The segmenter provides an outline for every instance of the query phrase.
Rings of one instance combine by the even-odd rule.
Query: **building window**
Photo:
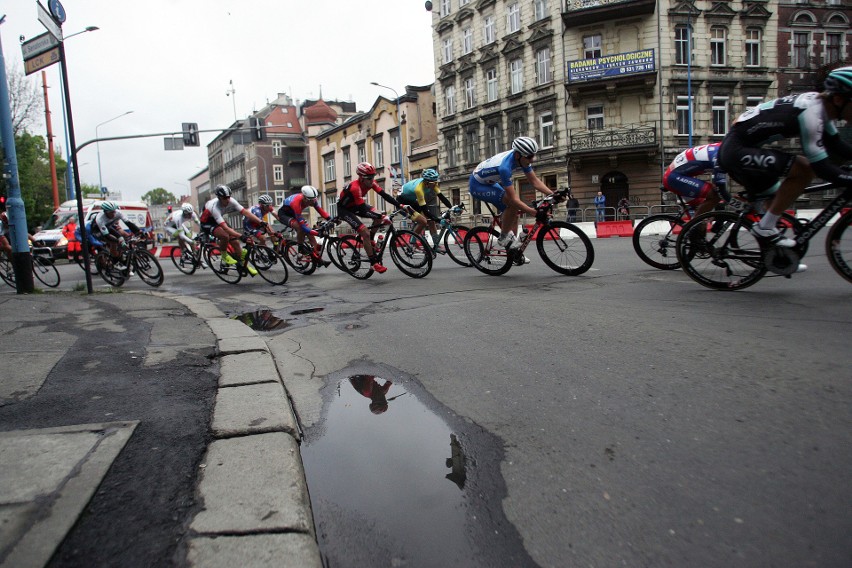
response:
[[[459,5],[460,7],[468,4],[470,0],[459,0]]]
[[[523,91],[523,66],[522,61],[519,57],[518,59],[513,59],[510,63],[511,94],[516,94]]]
[[[383,145],[383,140],[380,138],[374,140],[374,164],[373,164],[376,168],[380,168],[384,166]]]
[[[452,38],[447,38],[442,41],[442,45],[443,63],[448,63],[453,61],[453,51]]]
[[[325,182],[335,181],[336,177],[335,164],[335,160],[334,156],[329,156],[324,158]]]
[[[444,114],[448,116],[456,113],[456,109],[455,94],[455,89],[454,85],[447,85],[445,88],[445,100],[446,114]]]
[[[509,122],[511,139],[513,140],[518,137],[526,135],[526,130],[525,121],[523,116],[515,116],[511,118]]]
[[[285,199],[285,191],[283,190],[275,190],[274,193],[275,202],[277,207],[280,207],[283,203]]]
[[[491,156],[495,155],[500,152],[502,145],[500,127],[499,123],[493,123],[487,126],[487,134],[488,154]]]
[[[464,155],[466,163],[473,163],[478,161],[479,153],[479,148],[478,127],[472,127],[465,130],[464,137]]]
[[[599,33],[595,35],[587,36],[583,37],[584,53],[584,59],[593,59],[601,57],[602,53],[602,37]]]
[[[440,9],[440,17],[444,17],[450,14],[451,10],[451,0],[441,0]]]
[[[462,34],[462,54],[465,55],[472,52],[473,48],[473,36],[472,29],[469,27],[463,29]]]
[[[391,133],[391,152],[392,150],[391,159],[391,163],[401,163],[401,150],[400,137],[399,132]]]
[[[538,21],[545,18],[548,14],[547,13],[547,0],[534,0],[534,21]]]
[[[727,132],[729,122],[728,101],[728,97],[712,97],[712,109],[713,135],[722,136],[726,134]]]
[[[711,48],[711,65],[721,66],[726,65],[726,39],[727,31],[725,27],[715,26],[711,28],[710,50]]]
[[[474,79],[470,77],[464,80],[465,109],[472,109],[475,105],[475,90]]]
[[[458,153],[456,135],[452,134],[453,135],[448,135],[446,140],[447,144],[447,151],[448,167],[454,167],[458,165]]]
[[[600,130],[604,128],[604,108],[602,104],[594,104],[588,106],[586,109],[587,130]]]
[[[518,2],[514,2],[507,7],[507,33],[513,33],[520,30],[520,6]]]
[[[344,177],[351,177],[351,160],[350,149],[346,148],[343,152],[343,169]]]
[[[675,29],[675,64],[680,65],[686,65],[690,62],[691,48],[690,33],[687,26],[677,26]]]
[[[484,46],[496,42],[496,36],[495,19],[493,15],[489,15],[484,18]]]
[[[284,184],[284,170],[283,165],[277,164],[273,164],[273,178],[275,184]]]
[[[273,157],[280,157],[282,153],[282,145],[281,141],[275,139],[272,143],[272,147]]]
[[[366,152],[365,145],[364,143],[360,143],[359,145],[358,143],[358,162],[361,163],[366,162]]]
[[[554,146],[554,128],[553,113],[549,111],[540,113],[538,119],[539,141],[542,148],[549,148]]]
[[[492,68],[487,70],[485,75],[486,79],[486,87],[487,101],[489,102],[496,101],[498,97],[497,76],[496,68]]]
[[[749,110],[759,105],[763,102],[763,97],[750,96],[746,98],[746,110]]]
[[[689,135],[692,131],[692,125],[690,121],[690,97],[686,96],[677,96],[676,103],[676,111],[677,135]],[[692,97],[692,102],[694,106],[694,97]]]
[[[536,52],[535,68],[536,74],[536,85],[544,85],[552,81],[551,70],[551,65],[550,48],[546,47]]]
[[[809,68],[809,59],[808,54],[810,43],[810,33],[806,32],[794,32],[793,37],[792,55],[791,60],[792,67],[800,69],[805,69]]]
[[[830,64],[841,60],[843,34],[839,33],[827,33],[825,41],[825,63]]]
[[[746,30],[745,45],[745,66],[760,66],[761,62],[761,39],[762,31],[758,28],[749,28]]]

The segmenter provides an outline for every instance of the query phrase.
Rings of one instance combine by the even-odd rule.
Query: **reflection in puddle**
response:
[[[353,374],[335,379],[330,385],[333,390],[323,423],[308,429],[301,449],[324,565],[337,567],[386,566],[535,566],[522,547],[519,535],[505,518],[500,504],[506,487],[499,476],[500,447],[483,432],[442,408],[440,416],[421,401],[430,398],[416,382],[367,374]],[[472,459],[470,451],[486,454]],[[455,432],[445,420],[456,422]]]
[[[316,308],[314,308],[304,309],[298,310],[291,312],[291,315],[299,315],[311,313],[319,312],[324,310],[324,308],[320,307]]]
[[[274,316],[271,310],[264,309],[238,315],[231,318],[244,323],[254,330],[267,332],[272,331],[282,331],[290,325],[287,321]]]

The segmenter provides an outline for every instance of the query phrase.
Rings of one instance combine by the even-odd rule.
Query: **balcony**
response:
[[[639,124],[619,128],[590,130],[584,129],[573,129],[569,131],[569,148],[571,154],[586,154],[594,152],[621,153],[629,153],[633,151],[654,148],[658,145],[656,133],[656,125],[652,124],[643,125]]]
[[[562,18],[566,28],[572,28],[632,17],[654,14],[656,0],[565,0],[564,9],[562,13]]]

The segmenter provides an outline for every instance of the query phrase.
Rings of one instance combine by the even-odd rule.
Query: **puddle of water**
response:
[[[272,311],[267,309],[263,309],[236,315],[231,318],[240,321],[249,326],[253,330],[266,332],[277,331],[282,331],[291,325],[289,322],[281,319],[273,315]]]
[[[503,515],[501,503],[506,488],[499,475],[500,450],[494,439],[484,443],[497,449],[477,457],[473,448],[487,435],[442,407],[440,416],[421,401],[429,397],[417,383],[364,374],[346,375],[331,382],[332,392],[323,423],[308,429],[301,451],[317,527],[318,538],[325,565],[339,567],[382,566],[535,566],[522,547],[519,535]],[[448,425],[447,418],[457,423],[455,428]]]
[[[320,307],[316,308],[314,308],[304,309],[298,310],[291,312],[291,315],[299,315],[311,313],[319,312],[324,310],[324,308]]]

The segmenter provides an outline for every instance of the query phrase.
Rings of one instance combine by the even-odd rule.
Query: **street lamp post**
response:
[[[265,184],[265,193],[269,195],[268,184],[268,173],[266,164],[265,159],[261,156],[255,151],[255,157],[261,161],[263,165],[264,178]]]
[[[95,126],[96,140],[97,163],[98,165],[99,187],[99,191],[103,194],[103,186],[101,172],[101,163],[99,151],[99,141],[98,128],[103,125],[110,122],[129,114],[134,112],[132,109],[99,124]]]
[[[401,120],[400,105],[400,98],[396,90],[390,87],[375,82],[371,82],[371,85],[387,89],[393,92],[396,98],[397,115],[398,131],[400,139],[400,170],[401,184],[405,184],[406,181],[405,176],[405,162],[404,160],[405,156],[403,137],[403,132]]]

